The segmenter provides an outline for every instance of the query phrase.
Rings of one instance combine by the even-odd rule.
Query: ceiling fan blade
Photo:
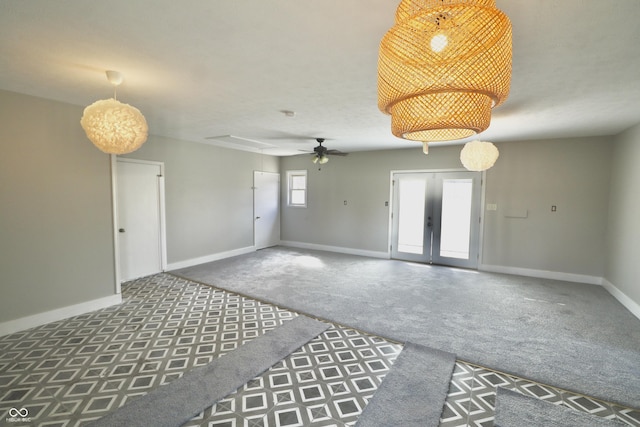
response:
[[[350,153],[345,153],[338,150],[327,150],[326,154],[334,156],[346,156]]]

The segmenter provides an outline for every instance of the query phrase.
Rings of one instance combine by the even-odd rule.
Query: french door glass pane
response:
[[[444,179],[443,183],[440,249],[440,256],[445,257],[463,259],[469,259],[471,224],[471,209],[473,184],[472,179]]]
[[[425,208],[425,191],[426,181],[422,179],[401,178],[399,182],[398,235],[398,252],[417,254],[423,254],[424,250],[424,230]]]

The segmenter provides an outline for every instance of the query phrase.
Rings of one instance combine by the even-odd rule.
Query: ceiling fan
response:
[[[325,164],[329,161],[328,155],[336,156],[345,156],[349,154],[340,151],[332,149],[328,149],[321,144],[325,141],[325,138],[316,138],[317,143],[318,141],[318,146],[314,147],[313,152],[314,150],[313,157],[313,163]]]

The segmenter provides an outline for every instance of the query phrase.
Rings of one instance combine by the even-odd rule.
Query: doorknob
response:
[[[258,220],[256,219],[260,219],[260,217],[258,215],[255,219]]]
[[[125,229],[124,228],[120,228],[118,231],[121,233],[124,233],[125,231]]]

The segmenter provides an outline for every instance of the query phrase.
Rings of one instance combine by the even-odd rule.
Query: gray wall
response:
[[[84,110],[80,107],[4,91],[0,91],[0,290],[0,322],[7,321],[115,294],[110,168],[109,156],[96,149],[86,138],[78,122]]]
[[[487,171],[486,203],[498,204],[498,211],[485,211],[485,229],[483,251],[483,264],[540,270],[601,277],[604,273],[607,212],[613,142],[611,137],[569,139],[499,143],[500,158],[494,167]],[[505,215],[517,214],[526,210],[528,218],[509,218]],[[558,208],[556,212],[550,211],[553,204]]]
[[[640,306],[640,264],[639,260],[640,244],[640,124],[617,136],[614,146],[608,228],[607,232],[608,240],[605,278]]]
[[[612,142],[605,138],[581,138],[560,140],[517,142],[498,144],[501,153],[497,163],[486,175],[486,202],[498,204],[498,211],[486,212],[482,264],[531,269],[601,277],[604,273],[605,237]],[[386,252],[388,247],[389,217],[384,202],[389,200],[390,170],[462,168],[459,159],[460,146],[431,147],[429,156],[422,155],[421,148],[414,149],[352,153],[346,158],[333,157],[319,172],[308,156],[282,158],[282,176],[291,169],[307,169],[309,174],[309,199],[307,208],[282,208],[282,240],[349,248],[368,251]],[[528,210],[528,218],[514,220],[503,216],[513,209]],[[551,213],[551,205],[557,205],[557,212]],[[286,187],[283,179],[282,195],[286,195]]]
[[[0,323],[113,295],[115,288],[111,192],[110,157],[96,149],[87,139],[79,124],[83,107],[8,92],[0,91],[0,141],[2,148],[0,159],[0,288]],[[195,143],[150,136],[141,149],[127,157],[165,162],[167,241],[168,263],[178,262],[242,248],[253,245],[253,170],[279,171],[279,158]]]
[[[270,156],[218,147],[204,144],[150,136],[147,142],[137,151],[124,157],[165,162],[167,256],[169,264],[251,246],[253,246],[253,170],[279,172],[279,158]]]
[[[379,252],[386,252],[388,248],[388,232],[389,208],[385,206],[385,202],[390,200],[390,174],[392,170],[449,168],[461,168],[459,157],[460,147],[443,147],[431,149],[429,156],[425,156],[421,148],[350,153],[347,157],[330,157],[330,161],[319,171],[318,166],[311,163],[311,156],[307,155],[281,158],[282,187],[281,192],[283,198],[281,238],[285,241],[291,241]],[[295,208],[286,206],[286,170],[304,170],[308,170],[308,208]]]
[[[114,295],[114,275],[109,158],[91,145],[79,125],[83,107],[0,91],[0,267],[1,275],[0,322]],[[499,205],[496,212],[485,212],[483,264],[603,276],[636,302],[640,304],[640,267],[637,261],[637,243],[640,239],[640,201],[637,195],[640,185],[640,125],[615,138],[588,138],[499,144],[501,154],[496,166],[487,172],[486,201]],[[173,263],[253,245],[252,170],[282,171],[283,201],[286,194],[284,171],[303,168],[309,171],[309,206],[305,209],[282,207],[282,239],[379,252],[387,252],[389,176],[391,170],[460,168],[458,147],[433,147],[428,157],[417,149],[353,153],[345,158],[334,157],[320,172],[307,155],[278,159],[273,157],[151,136],[144,147],[129,157],[165,162],[166,174],[168,262]],[[509,209],[528,210],[528,219],[506,219],[504,215]],[[556,214],[550,211],[551,204],[558,207]]]

